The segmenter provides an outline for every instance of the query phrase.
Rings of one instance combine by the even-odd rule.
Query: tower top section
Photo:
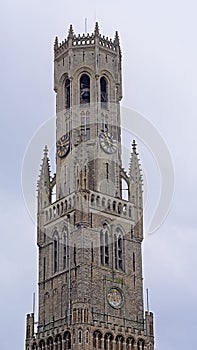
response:
[[[76,35],[74,32],[73,27],[74,26],[70,25],[67,37],[64,41],[60,42],[59,41],[57,36],[55,39],[54,48],[55,58],[56,58],[62,55],[66,51],[70,48],[83,48],[99,46],[104,48],[110,51],[111,52],[116,52],[120,53],[120,45],[118,32],[116,30],[114,39],[109,38],[101,35],[100,32],[98,22],[96,22],[94,31],[92,34],[86,33],[88,34],[80,34]]]

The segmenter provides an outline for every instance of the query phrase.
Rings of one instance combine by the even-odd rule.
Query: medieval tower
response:
[[[93,33],[76,36],[71,25],[66,40],[60,43],[56,37],[54,48],[54,88],[56,95],[56,174],[51,176],[47,147],[45,147],[38,184],[37,241],[39,251],[38,316],[37,328],[35,328],[34,314],[27,314],[25,350],[154,350],[153,315],[149,310],[144,313],[141,245],[143,238],[143,216],[142,179],[135,141],[132,142],[128,173],[122,168],[121,155],[121,132],[120,101],[122,97],[121,53],[118,32],[113,40],[101,36],[97,22]],[[127,199],[123,195],[122,182],[126,183]],[[56,199],[52,199],[52,192],[55,187]]]

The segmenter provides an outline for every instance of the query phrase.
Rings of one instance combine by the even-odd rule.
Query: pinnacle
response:
[[[45,145],[44,149],[43,153],[44,151],[44,156],[47,157],[48,157],[48,149],[47,145]]]
[[[135,140],[133,140],[132,147],[133,153],[136,153],[136,149],[137,145]]]
[[[115,32],[115,36],[114,43],[117,45],[119,45],[120,41],[119,40],[119,36],[118,31]]]
[[[129,174],[130,178],[133,178],[135,182],[142,182],[142,177],[141,173],[140,162],[138,156],[137,149],[137,145],[135,140],[133,140],[132,145],[132,151],[131,155],[130,162]]]
[[[54,48],[58,48],[58,37],[56,35],[54,43]]]
[[[74,33],[72,23],[69,28],[68,37],[69,38],[73,38]]]
[[[99,27],[98,22],[96,22],[95,27],[95,35],[99,36],[97,35],[99,35]]]

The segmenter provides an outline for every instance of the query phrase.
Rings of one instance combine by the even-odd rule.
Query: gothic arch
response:
[[[77,87],[77,91],[79,91],[79,95],[77,101],[77,105],[84,105],[84,107],[86,103],[90,104],[92,99],[91,92],[92,90],[93,92],[92,86],[93,88],[93,79],[94,75],[92,70],[89,68],[85,66],[76,71],[74,75],[74,79],[77,85],[78,88],[79,86],[79,90]],[[89,79],[89,87],[86,86],[82,87],[81,84],[81,80],[83,75],[86,75]],[[83,100],[82,97],[82,93],[84,94],[89,93],[89,98]],[[83,88],[84,90],[82,91],[81,89]],[[84,83],[86,84],[85,80]]]
[[[59,234],[57,229],[56,227],[53,231],[52,235],[53,243],[53,273],[54,273],[58,272],[59,268]]]
[[[56,345],[55,350],[63,350],[62,347],[62,338],[61,334],[57,334],[59,335],[56,335],[55,340]]]
[[[44,340],[41,340],[39,343],[39,350],[45,350],[45,344]]]
[[[135,341],[133,337],[128,337],[126,340],[126,350],[134,350],[134,345]]]
[[[51,337],[50,336],[47,340],[47,350],[53,350],[53,338]]]
[[[100,231],[100,257],[101,265],[106,266],[110,266],[110,256],[111,236],[111,232],[110,227],[107,223],[103,223],[102,227]]]
[[[113,341],[114,337],[113,336],[111,333],[106,333],[104,337],[104,350],[113,350]]]
[[[81,73],[80,80],[79,88],[80,94],[80,105],[89,104],[90,104],[91,94],[91,81],[90,77],[87,73],[83,73],[82,75]]]
[[[62,350],[70,350],[71,348],[71,335],[70,331],[66,331],[63,336],[64,342],[64,349]]]
[[[101,108],[103,108],[107,109],[109,97],[109,81],[105,75],[102,75],[100,78],[100,96],[99,100],[101,104]]]
[[[118,226],[115,231],[114,236],[114,265],[115,269],[120,270],[124,270],[124,233],[123,229],[119,226]]]
[[[124,338],[122,335],[117,335],[115,340],[116,344],[116,350],[123,350]]]
[[[93,337],[93,350],[101,350],[102,346],[102,333],[100,331],[96,330],[95,332],[94,330]]]
[[[137,350],[145,350],[145,343],[144,339],[139,339],[137,343]]]
[[[61,254],[60,252],[61,260],[61,265],[63,270],[67,268],[68,268],[69,262],[68,264],[69,254],[69,240],[68,231],[68,227],[64,222],[64,225],[62,229],[61,238]]]
[[[79,328],[78,331],[78,344],[82,344],[83,342],[83,332],[81,328]]]

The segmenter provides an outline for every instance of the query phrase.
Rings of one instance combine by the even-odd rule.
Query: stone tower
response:
[[[122,168],[121,155],[120,101],[122,96],[121,55],[118,33],[116,32],[114,40],[106,38],[100,34],[97,22],[93,33],[76,36],[71,25],[66,40],[60,43],[56,37],[54,48],[54,89],[56,93],[56,175],[51,177],[47,146],[45,147],[38,184],[37,240],[39,251],[39,290],[37,331],[35,333],[34,314],[27,314],[26,339],[26,350],[154,350],[153,315],[150,311],[144,313],[143,298],[143,286],[141,245],[143,238],[143,210],[141,173],[135,140],[132,144],[129,173]],[[123,198],[122,181],[127,187],[128,198]],[[52,201],[52,191],[56,187],[56,200]]]

